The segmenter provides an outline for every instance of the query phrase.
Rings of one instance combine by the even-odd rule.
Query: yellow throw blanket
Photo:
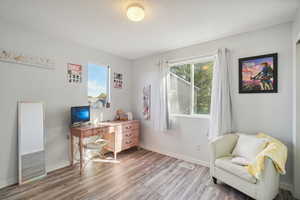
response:
[[[258,179],[260,179],[262,171],[264,170],[264,164],[265,158],[269,158],[272,160],[275,167],[278,173],[282,174],[286,174],[285,166],[287,159],[287,155],[288,151],[286,146],[283,143],[276,139],[268,135],[263,133],[260,133],[256,135],[259,138],[266,138],[268,141],[268,143],[264,150],[257,155],[255,161],[250,164],[250,165],[246,166],[248,172]]]

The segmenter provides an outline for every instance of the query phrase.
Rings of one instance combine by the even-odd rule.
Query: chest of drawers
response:
[[[108,131],[112,133],[113,134],[108,134],[104,135],[104,139],[108,140],[109,144],[105,147],[108,151],[112,151],[116,157],[117,153],[135,146],[139,145],[139,132],[140,127],[139,122],[138,120],[133,120],[129,121],[115,121],[111,122],[103,123],[104,125],[108,125],[109,129]]]

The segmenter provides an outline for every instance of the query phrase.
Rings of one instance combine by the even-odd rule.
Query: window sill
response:
[[[198,118],[209,119],[210,117],[210,115],[206,114],[208,115],[204,114],[194,115],[178,114],[172,114],[169,116],[173,117],[177,117],[188,118]]]

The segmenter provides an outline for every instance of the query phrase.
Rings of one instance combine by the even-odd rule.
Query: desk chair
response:
[[[86,167],[89,162],[94,160],[95,157],[105,158],[103,151],[104,146],[108,144],[108,141],[101,138],[101,136],[97,136],[99,135],[95,136],[92,136],[84,140],[83,149],[83,154],[84,160],[87,162],[84,164],[84,168]],[[77,156],[79,151],[79,150],[77,149],[76,154]],[[79,161],[76,156],[75,160]]]

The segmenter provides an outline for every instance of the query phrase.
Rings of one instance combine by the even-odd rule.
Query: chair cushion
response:
[[[239,137],[236,145],[232,153],[235,156],[239,157],[243,157],[250,161],[251,163],[254,159],[255,160],[257,154],[261,152],[265,147],[267,144],[267,140],[263,138],[259,138],[254,135],[239,134]]]
[[[248,173],[247,169],[243,166],[242,166],[232,163],[231,159],[234,157],[230,156],[226,156],[228,157],[223,157],[216,159],[215,164],[217,167],[222,169],[229,173],[230,173],[237,176],[238,177],[246,181],[251,183],[256,184],[257,180],[255,177]]]
[[[246,158],[240,157],[233,157],[231,161],[232,163],[243,166],[246,166],[250,164],[250,160],[249,162]]]
[[[95,143],[97,142],[87,143],[85,146],[85,148],[91,150],[100,150],[108,143],[104,140],[99,142]]]

